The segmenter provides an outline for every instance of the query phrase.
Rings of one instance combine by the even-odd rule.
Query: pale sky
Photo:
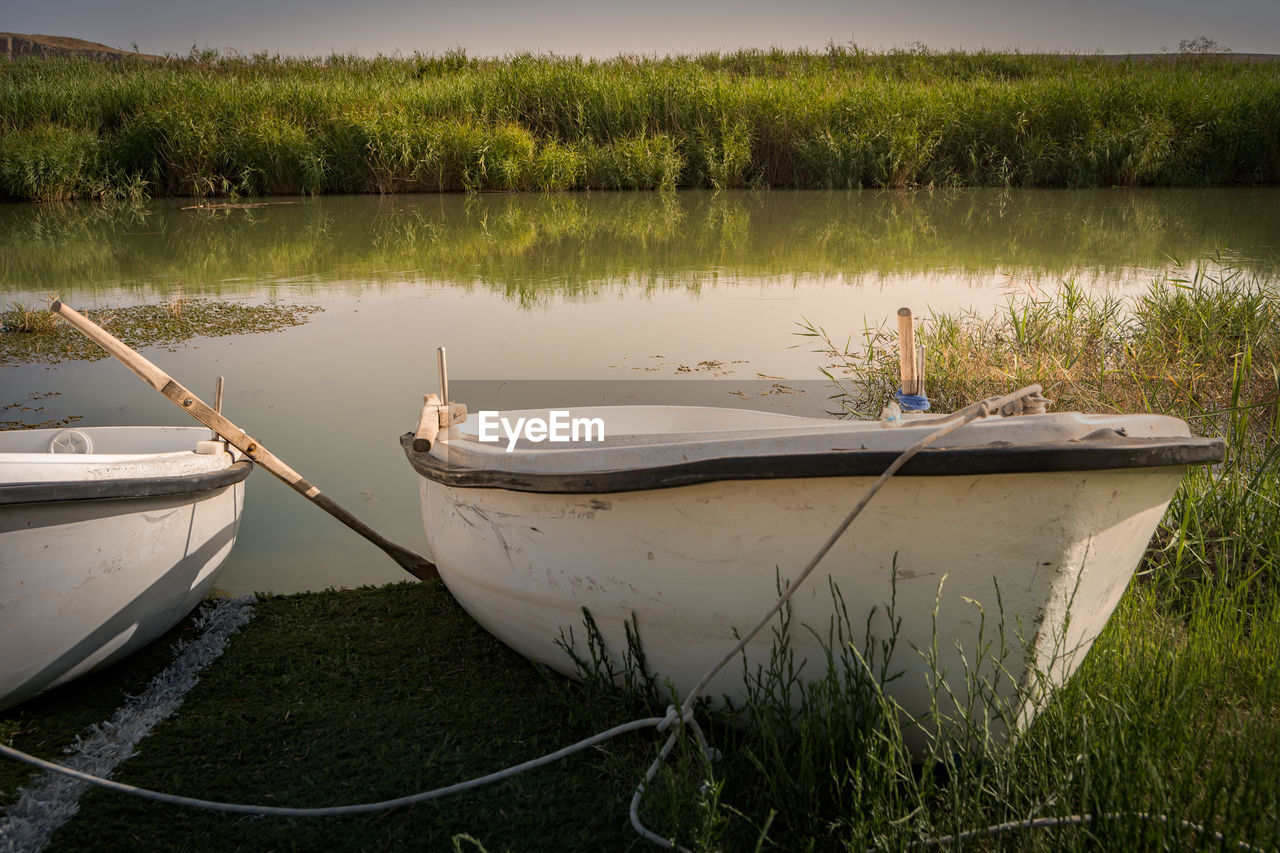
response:
[[[155,54],[186,54],[192,46],[294,55],[439,53],[460,46],[471,56],[498,56],[524,51],[605,58],[622,53],[657,55],[732,50],[742,47],[821,48],[831,40],[882,50],[920,42],[932,49],[1051,51],[1114,53],[1176,51],[1179,40],[1205,36],[1238,53],[1280,53],[1280,0],[843,0],[713,0],[552,0],[543,3],[514,0],[73,0],[0,0],[0,31],[70,36]]]

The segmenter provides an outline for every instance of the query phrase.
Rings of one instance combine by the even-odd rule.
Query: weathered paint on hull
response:
[[[1076,669],[1118,602],[1183,472],[1182,465],[1139,469],[896,478],[873,500],[793,599],[791,645],[811,676],[821,674],[826,662],[820,639],[798,625],[807,625],[825,640],[836,611],[828,579],[839,587],[859,646],[868,616],[877,639],[888,639],[886,608],[892,599],[901,625],[890,671],[904,671],[887,690],[913,717],[931,710],[931,671],[942,672],[953,695],[964,702],[974,675],[995,684],[995,732],[1030,721],[1044,687],[1030,676],[1033,664],[1059,685]],[[796,575],[872,481],[870,477],[727,481],[676,488],[598,495],[562,495],[451,487],[421,479],[424,525],[433,558],[451,592],[481,625],[518,652],[572,676],[572,661],[556,641],[571,630],[580,654],[584,637],[582,608],[589,609],[613,654],[625,648],[624,622],[634,614],[650,669],[682,696],[776,598],[778,580]],[[741,664],[724,669],[710,685],[708,696],[740,703],[746,691]],[[768,663],[771,635],[764,631],[746,650],[749,666]],[[989,655],[999,651],[1002,615],[1006,650],[1001,663],[988,659],[975,671],[979,645],[994,642]],[[925,660],[934,645],[936,600],[936,663]]]
[[[29,451],[3,454],[0,517],[0,708],[11,706],[125,656],[161,636],[209,594],[239,532],[247,462],[235,473],[232,455],[206,447],[203,454],[166,447],[166,452],[148,455],[134,451],[106,456],[60,455],[46,465],[40,455]],[[102,445],[114,437],[145,444],[144,428],[113,428],[86,431]],[[109,499],[58,499],[66,490],[112,488],[127,494]],[[195,446],[208,430],[167,430],[165,442]],[[209,488],[205,484],[227,474],[232,483]],[[142,495],[127,493],[183,490],[187,493]],[[27,482],[33,470],[46,478],[41,482]]]
[[[0,706],[9,706],[126,656],[159,637],[207,596],[234,543],[243,505],[244,484],[236,484],[195,502],[171,498],[36,505],[21,512],[11,508],[0,516],[0,696]]]

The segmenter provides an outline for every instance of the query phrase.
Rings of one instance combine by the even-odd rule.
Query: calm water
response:
[[[5,300],[41,304],[52,294],[80,309],[203,296],[250,302],[277,300],[323,306],[306,326],[267,335],[196,339],[176,349],[153,348],[145,353],[190,388],[211,392],[216,375],[227,376],[226,414],[294,467],[390,539],[424,551],[414,479],[396,439],[415,424],[422,393],[436,390],[434,347],[447,345],[454,393],[474,410],[512,404],[491,380],[595,380],[563,392],[593,395],[564,403],[630,398],[623,380],[814,380],[823,362],[795,332],[803,319],[822,325],[839,338],[888,321],[897,309],[992,312],[1014,294],[1047,294],[1068,277],[1095,291],[1127,293],[1212,255],[1272,271],[1280,238],[1280,189],[1085,191],[814,192],[351,197],[277,200],[261,208],[185,209],[191,201],[161,201],[143,210],[113,211],[96,206],[0,206],[0,283]],[[260,471],[251,479],[241,537],[220,585],[231,591],[288,591],[386,582],[406,577],[390,560]],[[85,424],[184,423],[182,414],[116,363],[107,361],[0,367],[0,405],[44,406],[39,419],[81,415]],[[689,393],[705,402],[727,405],[729,391],[705,382]]]

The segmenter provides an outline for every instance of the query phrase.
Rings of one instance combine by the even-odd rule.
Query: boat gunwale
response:
[[[239,459],[223,469],[166,477],[143,477],[47,482],[41,481],[0,485],[0,506],[13,506],[75,501],[122,500],[212,492],[245,481],[252,469],[252,461]]]
[[[460,466],[412,449],[413,433],[407,433],[399,439],[411,466],[424,478],[453,488],[483,488],[547,494],[597,494],[652,490],[731,480],[800,479],[833,477],[880,476],[900,454],[901,450],[834,449],[820,452],[729,455],[671,464],[613,470],[571,472],[562,474]],[[1128,437],[1112,431],[1100,432],[1077,439],[1022,443],[992,442],[984,445],[923,449],[905,464],[896,476],[947,476],[1057,472],[1218,464],[1225,458],[1225,444],[1221,439],[1193,437]]]

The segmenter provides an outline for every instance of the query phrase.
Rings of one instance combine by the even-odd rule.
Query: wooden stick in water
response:
[[[904,394],[911,395],[917,394],[916,351],[914,340],[913,321],[911,309],[906,306],[898,310],[897,314],[899,337],[900,371],[901,389]]]
[[[434,563],[386,539],[350,514],[259,443],[151,362],[85,317],[56,300],[49,308],[113,356],[176,405],[207,426],[259,465],[347,526],[379,547],[409,573],[420,579],[439,577]]]

